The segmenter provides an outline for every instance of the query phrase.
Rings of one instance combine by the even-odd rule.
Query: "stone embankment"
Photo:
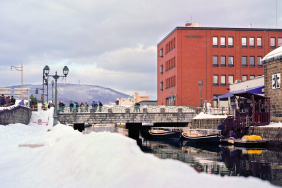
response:
[[[32,112],[30,108],[25,107],[21,106],[13,106],[9,107],[0,109],[0,124],[3,125],[14,124],[16,123],[29,124]]]

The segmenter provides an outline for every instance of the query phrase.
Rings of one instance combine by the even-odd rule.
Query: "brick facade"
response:
[[[202,101],[210,99],[217,95],[221,95],[227,93],[228,83],[237,80],[242,80],[242,77],[246,77],[248,80],[254,76],[256,77],[264,74],[263,66],[257,58],[262,58],[268,53],[278,46],[278,39],[281,40],[282,36],[282,29],[228,28],[192,27],[177,27],[170,33],[158,44],[157,71],[157,93],[158,105],[173,105],[182,106],[187,105],[200,106],[200,90],[198,82],[202,80],[204,81],[202,88]],[[274,44],[271,45],[271,38],[275,38]],[[217,77],[218,81],[215,85],[213,79]],[[217,45],[214,45],[214,38],[217,38]],[[228,63],[233,57],[233,65]],[[218,64],[213,63],[217,56]],[[241,63],[246,59],[246,65]],[[233,45],[230,43],[233,38]]]

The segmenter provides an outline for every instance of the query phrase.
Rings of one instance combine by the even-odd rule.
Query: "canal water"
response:
[[[146,153],[150,153],[162,159],[173,159],[181,161],[192,167],[197,171],[211,174],[215,174],[223,176],[245,176],[243,177],[253,176],[271,182],[272,184],[282,186],[282,151],[278,151],[267,149],[249,149],[230,146],[209,146],[205,145],[189,144],[178,141],[154,140],[147,140],[140,135],[139,138],[135,138],[136,141],[141,150]],[[127,129],[105,126],[101,127],[90,127],[85,130],[86,134],[93,131],[98,132],[102,131],[117,132],[128,137],[128,133]]]

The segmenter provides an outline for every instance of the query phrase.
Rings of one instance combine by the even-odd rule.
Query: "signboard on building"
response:
[[[276,73],[278,74],[273,74],[272,77],[272,89],[275,89],[280,88],[281,78],[280,73]]]
[[[11,89],[9,88],[0,88],[0,95],[4,94],[6,96],[10,96],[11,92]]]

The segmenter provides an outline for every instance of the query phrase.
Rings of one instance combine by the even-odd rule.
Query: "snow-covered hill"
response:
[[[113,102],[118,98],[125,98],[129,97],[129,95],[116,91],[112,89],[99,86],[90,85],[66,84],[62,83],[58,83],[58,102],[61,101],[68,105],[71,101],[81,103],[81,102],[85,103],[86,102],[91,105],[93,100],[96,101],[100,101],[104,104],[109,102]],[[42,88],[42,85],[33,85],[27,84],[22,87],[26,88],[30,88],[30,93],[37,97],[39,99],[41,99],[42,90],[39,89]],[[48,89],[48,95],[49,93],[48,101],[52,100],[52,86],[53,85],[49,84]],[[12,88],[11,92],[13,92],[14,88],[20,88],[21,86],[17,85],[19,86],[12,86],[9,88]],[[37,87],[38,89],[39,87],[38,94],[34,94]],[[46,95],[46,87],[45,85],[45,93]],[[54,93],[55,91],[55,85],[54,87]],[[45,101],[47,99],[45,95]]]

